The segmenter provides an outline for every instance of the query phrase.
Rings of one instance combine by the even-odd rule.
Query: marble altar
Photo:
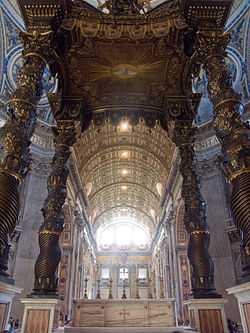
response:
[[[65,327],[64,329],[56,331],[56,333],[199,333],[196,331],[179,327],[165,328],[167,327],[133,327],[135,328],[127,327],[118,327],[114,328],[108,327],[101,328],[93,327],[77,328],[69,327]]]
[[[175,327],[176,323],[175,308],[175,299],[160,299],[120,300],[92,300],[80,299],[74,301],[73,327]]]

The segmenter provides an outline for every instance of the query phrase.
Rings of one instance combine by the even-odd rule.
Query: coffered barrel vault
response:
[[[129,123],[129,119],[122,119],[120,126],[115,126],[108,119],[103,125],[99,126],[93,124],[81,136],[75,146],[75,156],[80,175],[88,196],[91,211],[92,223],[95,228],[100,225],[100,222],[105,223],[109,220],[111,222],[123,212],[126,215],[135,217],[141,223],[147,225],[153,235],[159,219],[160,213],[160,202],[163,194],[161,189],[165,188],[170,169],[174,151],[174,146],[168,137],[166,132],[158,124],[153,128],[149,128],[145,125],[145,121],[141,119],[138,124],[132,127]],[[128,127],[122,128],[126,123]]]

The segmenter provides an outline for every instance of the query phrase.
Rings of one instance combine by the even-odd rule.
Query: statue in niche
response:
[[[236,83],[237,75],[237,67],[235,63],[231,58],[227,57],[226,58],[226,63],[229,71],[231,75],[231,79],[233,84]]]
[[[192,80],[192,84],[193,92],[197,93],[201,93],[203,97],[208,98],[208,94],[207,87],[208,81],[205,70],[202,66],[197,74],[196,72]],[[237,83],[236,82],[237,76],[237,68],[236,64],[231,58],[227,57],[226,60],[227,67],[231,74],[231,79],[233,84]]]
[[[192,84],[193,92],[197,93],[201,93],[203,97],[208,97],[208,95],[207,86],[208,82],[205,70],[203,67],[201,67],[199,73],[193,77]]]

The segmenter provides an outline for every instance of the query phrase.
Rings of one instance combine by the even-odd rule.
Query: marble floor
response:
[[[111,328],[107,327],[93,328],[95,327],[87,328],[88,327],[82,328],[73,328],[67,327],[69,328],[64,328],[64,333],[195,333],[195,331],[189,329],[177,328],[167,328],[159,327],[161,328],[153,327],[138,327],[134,328],[126,327],[117,327]],[[60,331],[57,332],[60,333]]]

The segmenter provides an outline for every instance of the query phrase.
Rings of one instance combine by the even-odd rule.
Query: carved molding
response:
[[[211,174],[218,173],[221,171],[221,162],[220,155],[216,154],[211,157],[211,158],[199,160],[196,163],[196,171],[198,175],[199,176],[203,178],[204,177],[210,176]]]
[[[51,168],[51,158],[46,158],[35,156],[33,155],[31,166],[31,172],[37,175],[42,176],[47,176],[50,174]]]
[[[214,135],[212,136],[199,141],[196,141],[194,145],[194,150],[197,152],[203,151],[220,145],[219,141],[216,135]]]
[[[54,148],[53,137],[51,136],[44,136],[40,134],[34,133],[31,139],[31,142],[36,145],[47,150],[53,150]],[[31,148],[32,150],[32,147]]]

